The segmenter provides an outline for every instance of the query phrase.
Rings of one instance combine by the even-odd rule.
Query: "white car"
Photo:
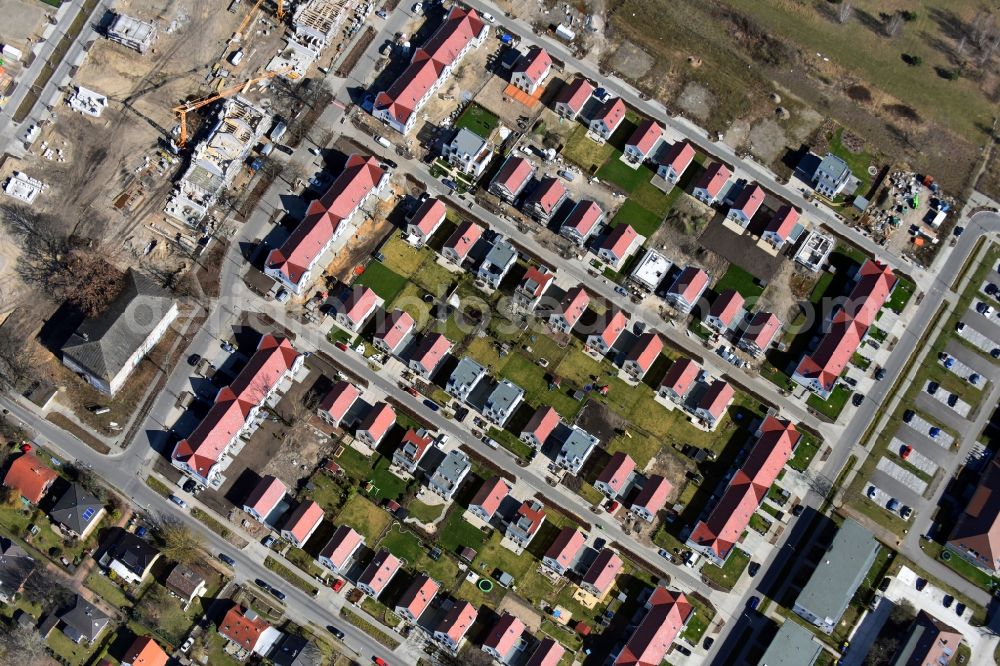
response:
[[[412,9],[413,13],[418,14],[422,13],[423,7],[422,2],[418,2],[414,4]]]
[[[488,13],[484,12],[480,14],[480,15],[482,19],[490,23],[495,23],[495,17]]]

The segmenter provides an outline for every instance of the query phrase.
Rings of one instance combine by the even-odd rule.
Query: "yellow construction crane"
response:
[[[178,149],[184,149],[187,144],[188,135],[187,130],[187,114],[214,102],[246,90],[253,84],[287,73],[291,68],[287,67],[280,70],[270,71],[241,83],[225,88],[210,96],[177,106],[172,109],[179,117],[180,130],[178,144]]]
[[[263,1],[264,0],[257,0],[254,5],[247,14],[234,35],[235,41],[242,41],[244,31],[250,23]]]
[[[284,0],[277,0],[276,18],[280,20],[284,18],[285,14],[284,5]]]

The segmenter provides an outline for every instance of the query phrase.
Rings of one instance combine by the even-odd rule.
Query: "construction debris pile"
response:
[[[940,230],[954,204],[952,199],[941,194],[939,187],[931,176],[922,177],[910,171],[896,170],[887,180],[878,200],[878,207],[871,209],[861,225],[878,242],[886,242],[896,230],[906,228],[910,237],[910,243],[918,249],[928,244],[935,245],[940,242]]]
[[[371,2],[360,3],[356,0],[308,0],[298,6],[293,16],[291,37],[286,42],[286,48],[273,58],[266,68],[270,71],[291,67],[290,79],[304,76],[308,69],[322,53],[335,40],[342,25],[347,24],[343,29],[343,35],[346,40],[352,37],[364,24],[373,7]]]

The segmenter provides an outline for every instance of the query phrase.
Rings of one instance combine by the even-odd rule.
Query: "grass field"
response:
[[[646,167],[633,168],[621,160],[622,154],[619,150],[614,150],[607,160],[598,170],[596,175],[599,179],[610,182],[629,194],[636,190],[642,182],[648,182],[652,176],[652,172]]]
[[[131,607],[132,602],[122,589],[113,581],[101,573],[99,569],[95,567],[84,581],[84,585],[112,605],[120,608]]]
[[[394,524],[380,543],[380,547],[386,548],[394,555],[405,560],[408,567],[416,571],[424,572],[449,589],[456,580],[459,571],[455,559],[449,554],[444,554],[436,560],[430,558],[425,547],[417,536],[409,530]]]
[[[355,280],[354,285],[364,285],[371,289],[387,303],[392,302],[408,282],[406,278],[394,272],[383,264],[377,261],[371,261],[367,266],[364,273]]]
[[[644,208],[630,198],[620,208],[610,223],[613,228],[623,223],[629,224],[641,235],[648,238],[658,230],[663,221],[663,217]]]
[[[726,290],[731,289],[736,291],[742,295],[745,299],[757,298],[763,293],[764,288],[757,284],[752,274],[735,264],[731,264],[724,275],[720,279],[715,287],[715,291],[720,293]]]
[[[429,523],[439,518],[445,506],[438,504],[431,505],[418,501],[413,501],[407,506],[410,516],[424,523]]]
[[[901,313],[911,299],[916,289],[915,283],[908,279],[901,277],[894,288],[890,297],[885,307],[897,313]]]
[[[807,398],[807,405],[831,419],[836,420],[844,409],[852,393],[850,389],[842,384],[838,383],[834,388],[827,400],[822,400],[818,395],[812,394]]]
[[[588,173],[594,173],[602,167],[612,156],[615,150],[609,143],[600,144],[586,137],[587,127],[578,122],[567,138],[561,154],[566,158],[575,163]]]
[[[286,581],[301,590],[310,594],[314,594],[318,591],[317,587],[272,556],[265,556],[264,566],[278,575]]]
[[[792,458],[788,462],[789,467],[800,472],[805,471],[818,451],[819,447],[819,441],[814,437],[804,432],[795,448]]]
[[[489,139],[490,135],[500,122],[497,116],[483,107],[477,104],[470,104],[455,122],[456,129],[466,128],[474,132],[484,139]]]
[[[389,515],[363,496],[355,493],[345,504],[336,520],[336,524],[347,524],[363,535],[368,543],[375,542],[391,521]]]
[[[735,547],[721,568],[713,564],[705,564],[701,570],[701,575],[725,590],[731,590],[742,575],[750,561],[750,555],[741,549]]]
[[[463,519],[461,508],[456,506],[450,512],[446,519],[440,526],[438,541],[441,547],[449,552],[456,553],[467,546],[479,551],[486,538],[483,532]]]
[[[857,153],[853,152],[843,145],[843,134],[845,130],[841,126],[829,138],[829,146],[830,152],[844,160],[850,168],[852,173],[859,181],[857,193],[862,195],[867,192],[870,187],[872,179],[867,170],[870,165],[874,164],[874,160],[871,154],[865,151]]]

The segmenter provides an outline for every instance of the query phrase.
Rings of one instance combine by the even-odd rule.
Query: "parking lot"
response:
[[[942,388],[935,383],[928,381],[923,385],[923,390],[934,399],[940,402],[956,412],[963,418],[967,418],[971,410],[971,405],[963,400],[957,395]]]

